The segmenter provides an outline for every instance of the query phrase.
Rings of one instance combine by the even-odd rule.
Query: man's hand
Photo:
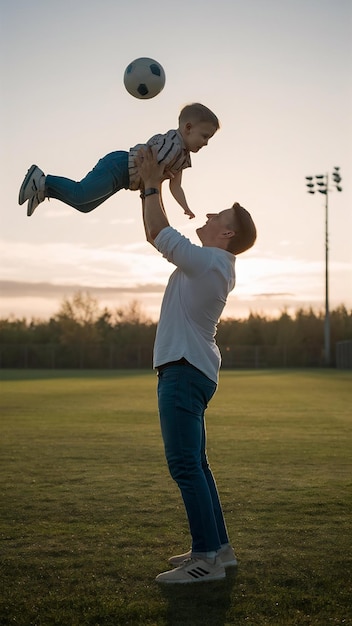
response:
[[[136,157],[136,165],[139,173],[144,183],[144,188],[153,187],[159,188],[162,182],[165,178],[165,164],[159,164],[157,160],[156,153],[149,147],[147,148],[140,148]]]

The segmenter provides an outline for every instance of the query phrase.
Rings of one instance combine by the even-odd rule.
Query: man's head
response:
[[[207,223],[196,231],[199,238],[204,246],[221,248],[235,255],[242,253],[253,246],[256,239],[257,233],[255,225],[248,211],[237,202],[230,208],[222,211],[216,214],[207,214]]]
[[[194,103],[185,106],[181,111],[179,117],[179,131],[183,138],[186,148],[191,152],[198,152],[202,147],[206,146],[209,140],[215,133],[219,129],[220,125],[219,121],[215,114],[210,109],[199,103]]]

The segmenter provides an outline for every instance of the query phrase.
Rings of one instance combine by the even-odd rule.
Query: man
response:
[[[158,371],[158,405],[166,458],[171,476],[177,482],[184,502],[192,538],[192,549],[188,552],[168,560],[176,568],[156,576],[158,583],[183,583],[212,581],[225,578],[225,568],[238,564],[228,536],[217,489],[206,455],[205,410],[217,387],[221,358],[215,339],[217,324],[229,293],[235,286],[235,256],[251,247],[256,240],[256,229],[250,214],[237,203],[219,213],[208,214],[206,223],[196,231],[203,246],[195,245],[170,226],[160,198],[160,187],[163,176],[163,165],[158,165],[154,153],[150,150],[141,149],[138,159],[138,168],[146,190],[142,196],[144,222],[147,239],[176,269],[171,275],[164,294],[154,347],[154,366]]]

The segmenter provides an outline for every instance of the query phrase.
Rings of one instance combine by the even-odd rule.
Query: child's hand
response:
[[[189,217],[189,219],[191,219],[195,217],[195,215],[189,208],[184,210],[185,215],[188,215]]]

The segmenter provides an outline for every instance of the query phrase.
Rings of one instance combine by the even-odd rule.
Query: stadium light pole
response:
[[[331,361],[330,348],[330,323],[329,300],[329,245],[328,222],[329,193],[331,190],[329,187],[329,174],[327,173],[324,175],[306,176],[306,184],[308,189],[308,193],[313,194],[317,192],[321,193],[325,195],[325,310],[324,333],[324,359],[326,367],[330,366]],[[342,192],[340,171],[340,167],[334,167],[332,174],[333,183],[337,191]]]

